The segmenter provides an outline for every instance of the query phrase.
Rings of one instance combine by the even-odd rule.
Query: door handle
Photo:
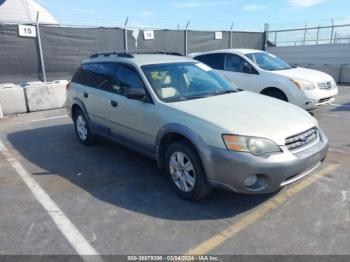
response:
[[[112,100],[113,101],[110,101],[111,106],[113,107],[117,107],[118,105],[118,103],[117,102]]]
[[[83,93],[85,94],[83,94],[85,98],[88,98],[89,94],[85,92]]]

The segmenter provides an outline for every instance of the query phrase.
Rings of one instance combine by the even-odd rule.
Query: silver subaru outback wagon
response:
[[[326,157],[328,146],[328,140],[315,119],[303,109],[279,100],[246,91],[240,91],[206,65],[194,60],[179,56],[159,54],[106,53],[93,55],[82,63],[72,79],[67,92],[67,103],[68,111],[74,121],[77,138],[84,145],[92,144],[96,135],[106,137],[155,159],[167,175],[177,193],[185,199],[195,200],[205,197],[214,186],[241,193],[266,193],[275,191],[312,173]]]

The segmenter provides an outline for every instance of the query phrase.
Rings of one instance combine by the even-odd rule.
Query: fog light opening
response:
[[[244,185],[247,187],[251,187],[255,185],[258,181],[258,179],[256,175],[250,175],[252,176],[248,176],[244,181]]]

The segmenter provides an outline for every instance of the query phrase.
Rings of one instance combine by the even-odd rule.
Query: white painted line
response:
[[[38,122],[50,120],[62,118],[65,118],[69,116],[67,115],[62,115],[53,117],[39,119],[33,120],[28,121],[30,122]]]
[[[11,155],[3,143],[0,140],[0,152],[10,164],[33,194],[38,202],[40,203],[50,216],[55,224],[71,245],[79,255],[98,255],[98,253],[90,244],[74,225],[69,219],[55,203],[50,197],[31,176],[29,172],[13,157]]]
[[[333,103],[331,105],[343,107],[347,107],[350,108],[350,105],[337,104]]]

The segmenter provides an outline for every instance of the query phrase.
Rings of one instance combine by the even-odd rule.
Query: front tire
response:
[[[86,145],[92,145],[94,142],[94,136],[92,132],[91,131],[89,123],[86,117],[83,112],[79,109],[75,112],[74,117],[74,122],[75,130],[77,138],[81,144]]]
[[[168,147],[165,154],[165,163],[164,167],[166,172],[173,187],[179,196],[187,200],[195,201],[203,198],[209,194],[212,189],[208,184],[202,164],[199,156],[193,146],[188,143],[184,141],[178,141],[180,142],[175,142]]]

